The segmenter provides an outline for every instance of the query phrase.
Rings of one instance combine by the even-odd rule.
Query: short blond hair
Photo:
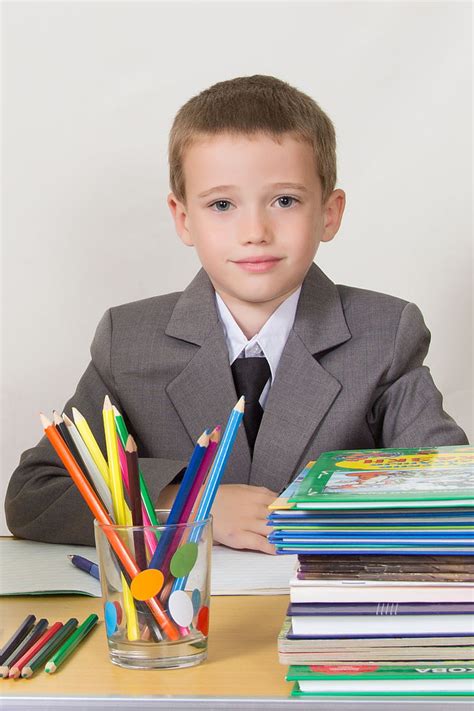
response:
[[[177,112],[170,132],[168,149],[170,188],[180,202],[186,202],[183,160],[185,151],[196,138],[224,133],[246,135],[262,133],[269,135],[275,139],[284,134],[290,134],[298,140],[306,141],[312,148],[322,188],[323,204],[335,188],[337,176],[336,159],[336,137],[334,127],[330,119],[313,99],[289,84],[273,76],[254,75],[245,77],[239,77],[217,83],[188,100]]]

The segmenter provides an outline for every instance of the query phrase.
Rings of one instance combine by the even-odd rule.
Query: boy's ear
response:
[[[345,207],[346,198],[343,190],[337,189],[332,192],[323,207],[323,213],[324,225],[323,234],[321,238],[321,242],[326,242],[331,241],[339,229]]]
[[[187,210],[185,204],[178,200],[172,192],[167,196],[167,203],[172,215],[175,225],[176,232],[184,244],[188,246],[193,246],[194,244],[190,233],[188,229],[188,221]]]

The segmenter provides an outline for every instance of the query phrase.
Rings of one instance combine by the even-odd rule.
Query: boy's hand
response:
[[[268,505],[277,498],[277,493],[264,487],[236,484],[220,485],[212,508],[213,522],[213,536],[215,542],[237,549],[250,549],[264,552],[270,554],[275,554],[275,547],[269,543],[266,537],[271,530],[266,524],[268,513]]]

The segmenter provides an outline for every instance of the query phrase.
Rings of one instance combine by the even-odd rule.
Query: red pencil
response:
[[[64,624],[60,622],[56,622],[41,636],[33,646],[28,649],[25,653],[11,668],[9,672],[9,678],[18,678],[23,668],[37,653],[58,631]]]

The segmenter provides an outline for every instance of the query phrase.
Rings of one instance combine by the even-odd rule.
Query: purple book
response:
[[[336,616],[353,615],[382,616],[413,615],[468,614],[474,614],[474,603],[402,603],[385,602],[381,603],[290,603],[287,612],[287,616],[305,616],[332,615]]]

